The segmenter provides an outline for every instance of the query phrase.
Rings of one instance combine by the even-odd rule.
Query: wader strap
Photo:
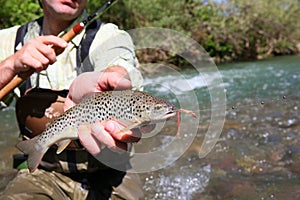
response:
[[[77,57],[77,73],[78,75],[84,72],[94,71],[94,69],[90,62],[87,63],[88,59],[86,62],[85,59],[88,57],[91,44],[95,37],[102,24],[102,22],[98,20],[95,20],[87,27],[85,35],[80,44],[80,45],[77,50],[76,55],[77,53],[76,59]],[[84,66],[83,64],[84,60],[85,61]]]

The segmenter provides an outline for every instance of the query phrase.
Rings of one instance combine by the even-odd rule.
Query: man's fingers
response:
[[[79,139],[82,145],[93,155],[99,154],[101,150],[101,144],[100,144],[95,140],[91,134],[91,126],[89,125],[83,125],[78,127],[78,133]]]
[[[64,103],[64,111],[65,111],[76,105],[76,103],[74,103],[71,99],[69,95],[68,95]]]
[[[99,91],[96,89],[98,84],[97,80],[101,72],[86,72],[81,74],[72,82],[72,83],[69,89],[68,99],[69,99],[73,102],[73,106],[75,104],[78,104],[84,97],[88,95]],[[99,90],[102,91],[104,90]]]
[[[98,140],[111,150],[116,152],[120,152],[120,153],[127,150],[127,144],[119,141],[113,138],[111,134],[105,130],[104,126],[99,122],[97,123],[95,123],[91,126],[92,130],[92,135]]]
[[[127,143],[131,143],[138,142],[141,137],[141,133],[138,129],[122,131],[125,127],[116,121],[111,120],[107,121],[100,122],[100,121],[90,125],[83,125],[79,126],[78,131],[79,138],[81,143],[91,154],[95,155],[101,152],[101,144],[102,144],[111,150],[115,152],[121,153],[127,150]]]
[[[124,74],[117,72],[111,72],[105,71],[99,74],[97,82],[98,84],[97,90],[100,91],[104,91],[117,89],[119,90],[124,89],[128,89],[132,88],[131,81],[124,77]]]
[[[116,72],[109,72],[111,73],[107,73],[107,80],[108,86],[112,89],[130,89],[132,87],[131,82],[131,81],[126,78],[124,78],[124,75],[120,73]]]
[[[37,58],[38,59],[40,60],[42,64],[46,65],[53,64],[55,61],[56,63],[56,54],[53,48],[50,47],[52,46],[46,45],[42,45],[38,47],[37,46],[37,50],[41,53],[37,54],[35,54]]]
[[[62,48],[66,48],[68,45],[68,43],[62,39],[58,37],[50,35],[48,36],[42,36],[38,38],[42,41],[41,42],[47,45],[54,46]]]
[[[37,71],[41,71],[47,68],[49,64],[53,64],[56,60],[56,54],[53,48],[51,47],[59,47],[60,49],[64,49],[66,48],[68,44],[62,39],[58,37],[54,36],[41,36],[27,42],[13,57],[13,61],[17,73],[28,70],[29,68],[33,68]]]
[[[121,78],[115,83],[114,84],[114,89],[119,89],[117,90],[126,89],[130,89],[132,87],[131,82],[131,81],[125,78]]]
[[[135,143],[139,141],[141,137],[141,135],[140,131],[136,130],[127,130],[125,131],[123,130],[127,128],[114,120],[104,121],[103,124],[104,126],[106,131],[108,131],[111,135],[112,137],[120,141],[128,143]]]
[[[56,54],[62,52],[55,52],[55,49],[64,49],[68,46],[67,42],[60,38],[55,36],[42,36],[38,39],[40,39],[43,45],[40,45],[36,46],[37,50],[39,53],[34,54],[37,58],[43,65],[47,65],[52,64],[55,62],[56,62]]]

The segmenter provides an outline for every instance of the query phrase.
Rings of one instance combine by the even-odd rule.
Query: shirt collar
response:
[[[41,28],[41,24],[38,23],[36,19],[35,21],[30,22],[28,26],[28,32],[25,34],[24,39],[24,43],[39,36],[41,32],[42,26]],[[59,36],[61,36],[68,31],[73,28],[76,24],[80,22],[84,19],[87,18],[87,12],[85,9],[82,14],[67,28],[58,35]],[[81,33],[75,36],[70,42],[72,44],[76,47],[79,47],[81,40],[82,40],[85,33],[85,28]],[[22,46],[21,44],[18,44],[16,50],[19,50]]]

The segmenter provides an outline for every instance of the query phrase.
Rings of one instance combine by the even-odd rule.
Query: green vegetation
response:
[[[10,1],[4,0],[0,0],[0,5],[2,5],[0,9],[0,28],[5,28],[10,27],[14,25],[18,25],[26,23],[29,20],[37,18],[37,17],[42,15],[42,11],[38,3],[38,0],[8,0]]]
[[[216,3],[212,1],[198,0],[178,0],[174,1],[164,0],[119,0],[102,18],[103,21],[110,21],[117,24],[122,28],[127,29],[142,27],[161,27],[168,28],[182,32],[186,34],[194,39],[205,48],[208,53],[218,62],[237,60],[258,59],[279,55],[294,54],[299,53],[300,49],[300,0],[258,0],[254,1],[244,0],[227,0],[220,3]],[[22,24],[29,20],[42,15],[37,0],[0,0],[2,7],[0,10],[0,23],[1,29],[16,24]],[[105,1],[96,0],[88,0],[88,9],[91,13]]]

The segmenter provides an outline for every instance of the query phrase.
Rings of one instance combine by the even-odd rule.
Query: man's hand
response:
[[[97,121],[96,123],[89,125],[83,125],[79,126],[78,131],[79,139],[81,143],[92,155],[98,155],[101,151],[101,147],[106,147],[115,152],[122,152],[127,150],[127,143],[131,143],[138,142],[141,137],[141,133],[137,128],[133,131],[119,132],[126,127],[123,126],[116,121],[112,120],[106,121]]]
[[[29,68],[33,68],[37,71],[41,71],[47,68],[49,64],[53,64],[56,60],[56,54],[53,48],[52,47],[54,46],[59,48],[64,49],[67,47],[67,42],[60,38],[55,36],[41,36],[27,42],[22,48],[9,58],[11,61],[14,67],[16,73],[17,73],[28,70]]]
[[[67,98],[65,104],[64,110],[66,110],[73,106],[77,104],[86,96],[93,93],[98,92],[108,91],[116,89],[131,89],[131,83],[128,78],[127,72],[123,67],[113,66],[102,72],[87,72],[80,75],[73,81],[69,89],[69,93]]]
[[[56,55],[54,51],[51,47],[55,47],[59,49],[64,49],[67,47],[67,43],[63,39],[53,36],[41,36],[27,42],[21,49],[0,63],[0,90],[10,81],[15,77],[15,75],[21,72],[29,70],[31,68],[37,71],[41,71],[47,68],[49,64],[53,64],[56,60]]]

